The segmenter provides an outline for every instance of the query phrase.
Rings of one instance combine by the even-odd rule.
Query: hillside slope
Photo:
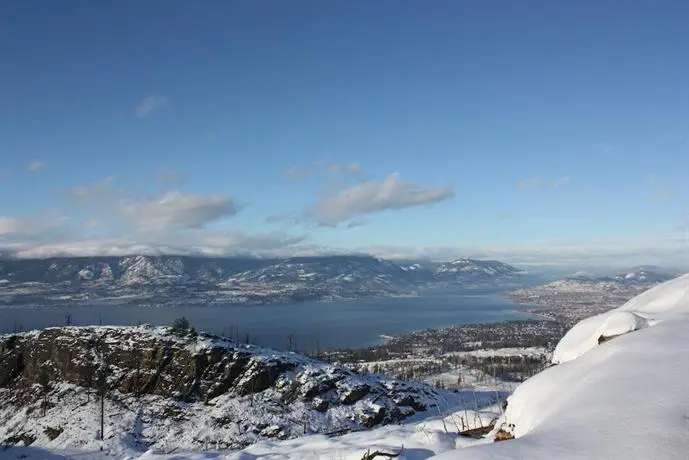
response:
[[[54,328],[0,337],[0,451],[3,444],[57,449],[96,450],[103,446],[112,457],[121,458],[120,452],[144,452],[152,448],[160,452],[237,449],[261,440],[294,438],[309,433],[327,434],[336,431],[354,431],[381,425],[401,422],[413,416],[428,416],[458,405],[460,395],[421,383],[406,382],[383,376],[365,375],[295,354],[235,343],[218,337],[174,332],[168,328],[103,326]],[[100,442],[100,408],[97,393],[105,388],[105,442]],[[495,392],[478,395],[483,405],[494,398]]]
[[[0,391],[4,401],[2,436],[11,437],[20,445],[36,437],[27,450],[16,447],[0,453],[0,459],[48,458],[46,455],[64,455],[64,458],[228,459],[334,459],[360,460],[367,449],[401,453],[400,460],[463,460],[530,459],[686,459],[689,451],[689,274],[652,288],[616,309],[581,321],[562,338],[553,356],[554,365],[519,386],[510,398],[504,414],[487,440],[468,440],[456,436],[454,424],[462,415],[462,410],[444,422],[439,419],[386,427],[332,438],[322,434],[281,441],[280,424],[254,425],[251,430],[240,423],[260,408],[259,414],[275,417],[265,396],[289,397],[281,383],[263,391],[261,396],[241,397],[238,392],[245,388],[243,376],[233,385],[228,398],[220,395],[212,406],[204,408],[202,402],[155,405],[157,395],[145,395],[140,403],[131,395],[110,402],[109,410],[117,412],[106,429],[118,428],[123,434],[105,441],[107,453],[92,450],[101,444],[96,439],[97,417],[92,409],[87,412],[82,393],[70,400],[74,385],[60,386],[49,397],[61,397],[62,406],[52,406],[45,417],[37,413],[41,410],[41,375],[29,371],[23,385],[34,402],[7,399],[11,389]],[[345,424],[366,421],[366,416],[382,406],[394,410],[402,401],[394,394],[397,385],[415,394],[428,404],[436,404],[448,395],[427,388],[383,383],[379,377],[349,375],[343,388],[336,383],[328,404]],[[320,403],[303,392],[309,388],[316,368],[322,375],[332,375],[328,365],[299,360],[293,370],[286,370],[278,380],[297,381],[300,395],[290,405],[285,425],[289,436],[297,436],[305,409]],[[179,453],[178,447],[183,451],[223,449],[223,444],[213,440],[232,434],[240,437],[252,436],[252,441],[261,441],[236,452]],[[361,383],[376,387],[350,406],[341,400]],[[163,384],[184,387],[184,381],[162,379]],[[289,354],[278,354],[279,360],[287,365],[294,360]],[[56,421],[62,421],[63,431],[54,440]],[[491,442],[495,435],[515,438],[498,443]],[[154,420],[152,414],[167,411],[166,417]],[[230,423],[223,422],[222,415],[233,414]],[[257,354],[270,361],[272,358],[263,351]],[[131,341],[118,339],[110,343],[125,344]],[[324,421],[322,414],[308,420]],[[249,372],[254,383],[259,373]]]
[[[686,459],[689,449],[689,393],[687,387],[689,370],[689,274],[658,286],[636,297],[617,309],[585,320],[572,328],[559,344],[554,359],[557,363],[521,385],[508,400],[507,410],[487,439],[472,441],[448,434],[434,426],[427,431],[426,424],[401,428],[391,427],[330,440],[319,437],[308,437],[293,441],[257,444],[237,453],[231,453],[220,457],[230,460],[261,459],[336,459],[359,460],[367,449],[402,453],[398,458],[409,460],[490,460],[513,459],[546,460],[579,460],[602,459],[610,460],[649,459],[663,460]],[[495,443],[491,440],[499,431],[513,435],[515,439]],[[199,455],[190,454],[176,458],[201,459]]]

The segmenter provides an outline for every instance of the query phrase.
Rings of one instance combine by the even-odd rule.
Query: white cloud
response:
[[[36,172],[41,170],[44,169],[45,165],[46,164],[42,161],[38,160],[34,160],[29,162],[25,164],[25,170],[29,172]]]
[[[6,216],[0,216],[0,239],[11,238],[32,238],[50,233],[59,230],[69,219],[64,216],[60,216],[56,217],[46,216],[26,218],[21,218]]]
[[[93,203],[101,205],[105,202],[114,198],[115,192],[112,188],[116,180],[114,176],[108,176],[103,179],[86,185],[74,186],[67,189],[66,192],[80,204],[84,205]]]
[[[289,223],[294,224],[298,222],[298,216],[291,213],[284,213],[280,214],[276,214],[268,216],[264,219],[264,223],[268,224],[285,223]]]
[[[209,223],[237,213],[239,208],[230,197],[222,195],[207,195],[183,194],[177,191],[170,191],[159,197],[140,202],[128,203],[120,207],[120,213],[140,232],[170,232],[183,229],[200,229]]]
[[[250,235],[237,230],[230,231],[213,232],[191,237],[196,240],[196,244],[207,252],[213,250],[218,253],[224,253],[231,249],[241,249],[247,251],[257,251],[257,252],[283,249],[293,247],[306,240],[304,236],[294,236],[281,232],[273,232]]]
[[[509,246],[388,246],[366,246],[354,248],[325,247],[308,243],[306,236],[277,232],[248,234],[238,230],[219,231],[191,230],[184,233],[129,237],[94,238],[88,239],[74,237],[58,239],[51,237],[50,244],[39,239],[32,240],[36,227],[29,222],[5,217],[0,219],[0,232],[22,234],[26,238],[18,240],[4,240],[0,235],[0,253],[9,253],[18,257],[31,258],[62,256],[95,256],[145,254],[154,255],[165,254],[219,256],[245,255],[249,254],[270,257],[284,257],[310,255],[353,254],[367,254],[390,259],[427,259],[439,261],[447,261],[462,257],[499,260],[517,265],[537,267],[627,267],[643,264],[655,264],[668,267],[689,269],[689,245],[686,241],[684,231],[661,235],[650,235],[644,238],[617,238],[593,240],[584,242],[552,240],[535,243]],[[43,225],[43,232],[50,231],[50,226]],[[52,229],[59,222],[54,219]]]
[[[29,258],[106,256],[147,255],[177,255],[220,256],[244,255],[249,254],[263,256],[287,256],[300,253],[310,247],[300,245],[305,239],[301,236],[294,236],[279,232],[256,234],[251,235],[237,230],[220,232],[193,232],[182,235],[170,235],[150,241],[125,237],[119,237],[67,240],[51,243],[31,243],[27,242],[7,244],[0,247],[17,258]]]
[[[347,221],[359,216],[387,210],[395,210],[437,203],[454,197],[454,191],[449,187],[423,187],[401,181],[396,173],[390,175],[382,181],[371,181],[363,182],[336,194],[325,197],[309,208],[304,212],[304,216],[326,226],[335,226],[343,221]]]
[[[4,216],[0,216],[0,235],[23,235],[30,231],[32,227],[28,221],[21,219]]]
[[[158,237],[171,234],[181,230],[201,229],[210,223],[235,214],[241,209],[231,197],[220,194],[194,194],[171,190],[156,196],[147,195],[144,189],[132,190],[117,184],[113,175],[88,184],[68,188],[63,192],[82,208],[80,212],[88,212],[89,220],[80,224],[81,229],[92,229],[98,227],[110,233],[134,230],[134,235],[144,233],[155,233]]]
[[[347,228],[349,229],[358,227],[365,226],[367,222],[362,220],[353,220],[348,223],[346,227]]]
[[[363,168],[361,164],[356,162],[348,163],[332,163],[323,159],[319,159],[306,167],[300,167],[294,166],[288,169],[285,173],[286,179],[295,180],[305,179],[324,172],[328,172],[334,175],[345,175],[356,176],[363,173]]]
[[[415,247],[393,246],[371,246],[358,248],[360,250],[383,258],[402,259],[416,258],[445,261],[460,257],[471,257],[479,259],[494,259],[518,265],[533,266],[609,267],[627,267],[643,264],[654,264],[670,267],[689,268],[689,245],[685,241],[684,232],[677,232],[663,235],[649,235],[643,238],[615,238],[584,241],[572,241],[552,240],[535,243],[506,246],[431,246]]]
[[[354,175],[361,174],[363,170],[362,166],[358,163],[333,163],[328,166],[329,171],[334,174],[349,174]]]
[[[149,116],[166,105],[167,101],[167,98],[161,95],[157,94],[153,94],[144,98],[138,105],[135,110],[135,116],[138,118],[144,118]]]

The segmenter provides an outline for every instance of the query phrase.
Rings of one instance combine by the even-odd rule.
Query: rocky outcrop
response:
[[[0,336],[0,412],[10,406],[21,408],[38,404],[53,387],[68,385],[70,392],[103,393],[118,401],[142,399],[155,402],[140,410],[150,412],[146,417],[153,423],[167,418],[189,420],[211,411],[213,423],[238,430],[245,443],[265,437],[293,437],[308,432],[326,432],[330,429],[355,429],[396,422],[447,399],[447,393],[423,384],[414,384],[378,376],[363,375],[335,365],[323,363],[292,353],[284,353],[237,343],[218,337],[144,326],[136,327],[76,327],[54,328],[20,334]],[[31,429],[11,434],[38,436],[62,436],[63,426],[52,426],[40,432]],[[263,423],[259,417],[267,418],[271,423]]]

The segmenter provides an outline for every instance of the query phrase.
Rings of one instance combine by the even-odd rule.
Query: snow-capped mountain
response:
[[[246,258],[211,258],[180,256],[156,256],[139,255],[135,256],[111,257],[65,257],[45,259],[14,259],[0,260],[0,278],[6,279],[12,283],[28,282],[43,283],[79,283],[97,281],[120,281],[127,284],[170,283],[189,281],[200,282],[218,282],[235,272],[261,266],[270,262]]]
[[[511,265],[502,262],[491,260],[478,260],[470,258],[461,258],[450,262],[441,264],[434,269],[433,273],[433,277],[435,281],[453,284],[472,285],[497,285],[514,283],[519,281],[526,273]]]
[[[666,270],[660,267],[646,267],[642,266],[640,267],[635,267],[625,273],[616,275],[615,279],[619,281],[627,283],[650,284],[662,283],[663,282],[668,281],[680,275],[679,274],[671,271]]]
[[[327,256],[323,257],[300,257],[288,259],[259,268],[238,273],[232,275],[225,281],[229,283],[236,282],[270,282],[286,284],[297,283],[320,284],[329,284],[341,287],[354,287],[363,285],[374,287],[402,289],[409,288],[413,281],[399,265],[380,259],[362,256]]]
[[[44,259],[0,260],[0,304],[52,304],[86,302],[105,299],[132,304],[214,304],[287,302],[301,300],[329,300],[371,297],[416,295],[420,288],[451,285],[469,288],[481,287],[490,288],[521,282],[523,276],[518,269],[502,262],[462,259],[446,264],[427,262],[395,262],[363,255],[300,257],[284,259],[234,258],[217,258],[165,255],[159,256],[138,255],[118,257],[69,257]]]
[[[677,277],[681,273],[655,266],[638,266],[623,270],[619,270],[613,273],[602,276],[597,276],[589,272],[578,272],[564,279],[571,281],[578,281],[588,283],[615,283],[627,285],[652,285],[668,281]]]

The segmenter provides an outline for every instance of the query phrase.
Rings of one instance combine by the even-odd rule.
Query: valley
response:
[[[7,304],[0,311],[1,322],[16,321],[0,339],[0,415],[9,422],[0,425],[0,437],[8,450],[24,456],[44,448],[67,453],[104,452],[95,458],[134,458],[151,454],[164,458],[180,451],[250,452],[277,443],[292,444],[296,456],[300,438],[324,437],[330,446],[384,432],[391,451],[399,448],[390,440],[411,436],[411,445],[424,446],[431,435],[444,439],[468,430],[489,430],[504,415],[505,399],[523,382],[550,366],[556,346],[577,319],[612,309],[675,274],[634,273],[600,278],[576,276],[538,285],[521,272],[505,264],[464,259],[432,268],[358,257],[252,262],[260,265],[239,272],[208,268],[211,261],[170,258],[138,258],[118,260],[119,273],[100,261],[4,261],[0,291]],[[269,286],[265,303],[244,293],[232,302],[216,303],[207,300],[254,285]],[[190,316],[191,326],[182,329],[166,327],[181,315]],[[313,288],[315,299],[294,298],[295,289]],[[483,442],[468,438],[457,445],[464,447]],[[97,322],[131,326],[91,326]],[[447,448],[431,443],[435,452]],[[65,319],[73,325],[57,327]],[[144,321],[159,324],[134,326]]]

